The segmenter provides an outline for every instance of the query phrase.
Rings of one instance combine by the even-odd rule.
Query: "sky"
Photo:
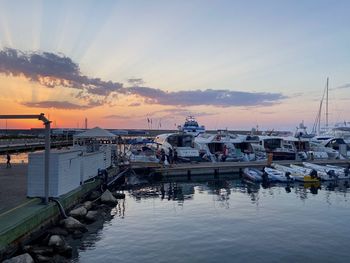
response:
[[[310,129],[313,125],[326,83],[329,76],[329,115],[330,123],[350,121],[350,20],[350,1],[297,0],[289,1],[179,0],[175,1],[153,0],[104,1],[80,0],[70,1],[0,0],[0,114],[30,114],[45,113],[52,121],[54,128],[82,127],[86,117],[89,127],[99,126],[104,128],[173,129],[182,124],[187,115],[193,115],[208,129],[250,129],[257,126],[262,130],[293,130],[302,120]],[[0,120],[0,128],[26,128],[43,126],[39,121]]]

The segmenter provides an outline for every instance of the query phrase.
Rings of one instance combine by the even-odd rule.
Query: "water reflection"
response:
[[[195,181],[193,179],[189,182],[173,181],[162,182],[158,184],[153,184],[146,187],[135,188],[129,190],[130,195],[138,201],[142,199],[156,198],[161,200],[174,201],[181,205],[187,200],[192,200],[195,194],[206,194],[215,197],[212,201],[220,203],[221,208],[230,208],[230,196],[234,193],[244,193],[250,198],[251,202],[258,205],[262,195],[266,195],[267,194],[273,196],[280,193],[282,191],[288,194],[293,194],[301,200],[305,201],[311,196],[318,195],[321,191],[326,192],[344,193],[344,197],[346,197],[347,192],[350,187],[350,182],[347,180],[334,181],[330,182],[304,183],[294,183],[290,184],[280,183],[257,183],[241,180],[220,179],[210,180],[208,178]]]
[[[309,184],[296,183],[292,184],[257,184],[240,180],[232,180],[228,178],[213,180],[209,177],[198,180],[193,177],[191,181],[170,180],[126,190],[126,199],[120,201],[112,211],[112,219],[104,223],[95,233],[84,239],[79,248],[79,262],[113,262],[117,259],[123,262],[245,262],[323,262],[328,255],[334,258],[334,262],[339,262],[349,254],[346,246],[337,246],[349,242],[350,231],[347,226],[347,219],[350,215],[347,194],[349,187],[349,181],[328,182]]]

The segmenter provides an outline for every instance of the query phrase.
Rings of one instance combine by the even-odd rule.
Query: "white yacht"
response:
[[[220,130],[215,134],[211,134],[207,133],[199,134],[195,139],[195,146],[199,151],[201,157],[205,160],[213,162],[228,161],[251,161],[256,159],[255,156],[254,151],[250,143],[245,141],[241,138],[235,135],[231,134],[226,130]]]
[[[171,133],[167,134],[161,134],[155,137],[155,142],[157,145],[158,150],[163,149],[167,156],[170,148],[173,152],[176,150],[179,161],[196,161],[200,160],[199,151],[194,148],[194,136],[190,134],[180,133]]]
[[[332,149],[337,152],[338,152],[339,156],[342,155],[342,157],[346,157],[350,156],[350,147],[345,141],[343,138],[339,138],[333,137],[335,138],[332,138],[323,142],[323,145],[328,148]],[[341,148],[344,147],[343,149]]]
[[[193,136],[197,136],[197,135],[205,132],[205,126],[202,125],[200,126],[197,121],[193,116],[188,116],[185,121],[184,125],[178,127],[180,132],[186,133],[188,134],[192,134]]]
[[[130,163],[133,164],[147,164],[149,165],[154,164],[158,164],[159,160],[156,155],[156,151],[151,146],[151,144],[135,143],[133,144],[128,145],[126,152],[126,156]]]

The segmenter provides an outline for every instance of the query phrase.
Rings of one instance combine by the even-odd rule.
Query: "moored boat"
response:
[[[320,180],[317,175],[317,172],[315,171],[304,171],[299,169],[295,169],[291,167],[285,166],[278,164],[273,163],[272,166],[276,169],[284,172],[293,178],[297,181],[304,182],[316,182]]]
[[[279,170],[267,167],[265,167],[264,170],[266,173],[270,181],[287,182],[291,182],[295,180],[290,174]]]
[[[345,173],[345,171],[338,168],[337,168],[326,166],[315,164],[310,163],[306,162],[303,162],[303,165],[308,168],[315,169],[316,171],[320,171],[324,172],[328,174],[330,178],[337,179],[349,179],[349,173]]]
[[[263,181],[263,172],[255,168],[247,168],[243,169],[243,178],[247,179],[248,180],[256,182],[260,182]]]

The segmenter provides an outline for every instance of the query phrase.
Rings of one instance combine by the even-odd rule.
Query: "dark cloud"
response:
[[[142,78],[131,78],[127,80],[128,84],[132,85],[133,86],[140,86],[146,83],[144,81]]]
[[[173,92],[167,92],[157,89],[146,87],[131,87],[129,89],[130,93],[141,96],[146,98],[145,102],[149,103],[167,105],[194,106],[201,105],[209,105],[221,107],[240,106],[266,106],[274,104],[279,101],[288,98],[280,93],[248,92],[239,91],[221,90],[208,89],[204,90],[185,91]]]
[[[91,105],[80,105],[76,104],[66,101],[41,101],[39,102],[25,102],[21,103],[22,105],[33,108],[53,108],[57,109],[76,110],[81,110],[88,109],[94,107]]]
[[[114,92],[121,92],[123,85],[120,83],[109,81],[104,81],[98,78],[92,78],[82,75],[79,68],[79,65],[66,56],[47,52],[38,53],[22,52],[18,50],[8,48],[0,51],[0,73],[16,76],[23,75],[29,79],[51,88],[58,86],[80,89],[89,94],[100,96],[107,96]]]
[[[113,105],[118,98],[117,94],[135,95],[143,98],[143,103],[176,106],[186,106],[209,105],[219,107],[244,106],[266,106],[275,104],[288,97],[280,93],[248,92],[223,89],[219,90],[213,89],[171,92],[166,92],[162,90],[149,87],[143,87],[144,81],[140,78],[131,78],[127,80],[128,84],[132,87],[124,88],[122,83],[102,80],[99,78],[94,78],[83,75],[80,71],[79,65],[70,58],[63,55],[46,52],[22,52],[18,50],[8,48],[0,51],[0,73],[16,76],[22,75],[49,88],[62,87],[73,88],[79,91],[74,96],[82,101],[87,105],[82,107],[94,107],[105,104]],[[129,106],[136,106],[136,103]],[[27,105],[37,105],[33,103]],[[65,102],[61,102],[63,106]]]

